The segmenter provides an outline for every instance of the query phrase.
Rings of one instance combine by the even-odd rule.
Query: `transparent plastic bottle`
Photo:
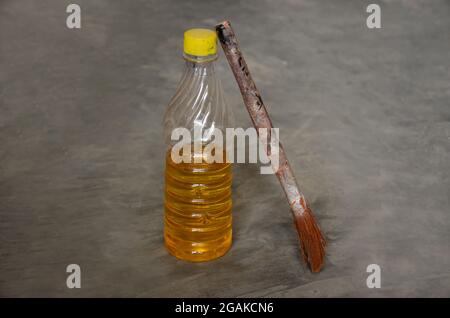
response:
[[[232,165],[225,162],[225,149],[223,143],[215,145],[215,152],[220,151],[224,158],[223,162],[212,162],[203,151],[206,145],[217,142],[211,132],[215,129],[220,129],[225,137],[225,128],[230,127],[232,120],[232,114],[225,101],[223,91],[215,69],[215,61],[217,57],[216,32],[206,29],[191,29],[184,33],[184,49],[185,69],[176,92],[169,104],[164,119],[164,133],[167,146],[165,178],[165,202],[164,233],[165,245],[169,252],[178,258],[196,262],[212,260],[223,255],[229,250],[232,240],[232,201],[231,197]],[[171,140],[172,130],[180,127],[185,128],[191,132],[190,156],[191,162],[176,163],[171,156],[171,149],[178,140]],[[193,133],[200,128],[203,133],[198,137]],[[194,147],[194,143],[200,143],[200,147]]]

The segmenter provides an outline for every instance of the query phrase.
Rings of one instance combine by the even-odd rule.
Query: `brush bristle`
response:
[[[301,252],[304,260],[309,266],[312,272],[319,272],[324,264],[325,250],[326,242],[319,228],[308,204],[301,198],[300,203],[304,209],[304,212],[300,215],[296,215],[295,221],[301,245]]]

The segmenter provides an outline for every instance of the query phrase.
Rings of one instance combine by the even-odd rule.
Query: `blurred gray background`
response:
[[[0,296],[55,296],[194,297],[201,296],[348,297],[450,296],[450,2],[437,0],[373,1],[382,8],[382,29],[368,30],[366,23],[368,1],[318,1],[314,0],[258,1],[138,1],[100,0],[54,1],[1,0],[0,13]],[[260,175],[258,165],[236,165],[234,171],[234,243],[230,252],[220,260],[199,264],[186,263],[169,256],[162,244],[164,144],[162,138],[162,115],[183,70],[182,49],[183,30],[193,27],[209,27],[226,18],[232,22],[248,64],[280,135],[303,189],[329,242],[325,269],[319,274],[311,274],[302,263],[288,205],[274,175]],[[218,69],[228,101],[235,113],[238,126],[247,127],[251,125],[232,75],[222,53]],[[66,6],[73,1],[81,6],[82,29],[72,31],[66,27]],[[73,263],[81,265],[82,289],[70,290],[66,287],[66,265]],[[371,262],[382,266],[382,289],[366,288],[366,268]]]

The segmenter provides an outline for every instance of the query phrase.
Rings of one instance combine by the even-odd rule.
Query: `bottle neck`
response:
[[[217,54],[203,57],[199,56],[195,56],[184,54],[185,63],[186,67],[186,71],[190,72],[194,72],[197,75],[209,75],[214,73],[215,66],[215,62],[217,59]]]
[[[215,72],[214,61],[202,63],[187,61],[185,62],[186,67],[186,71],[190,73],[194,73],[195,75],[202,76],[213,75]]]

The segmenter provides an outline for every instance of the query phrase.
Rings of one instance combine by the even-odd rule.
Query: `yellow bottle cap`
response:
[[[215,32],[208,29],[204,29],[196,28],[187,30],[184,34],[184,53],[189,55],[198,56],[202,56],[215,55],[217,52],[217,46],[216,44],[217,40],[217,36]]]

